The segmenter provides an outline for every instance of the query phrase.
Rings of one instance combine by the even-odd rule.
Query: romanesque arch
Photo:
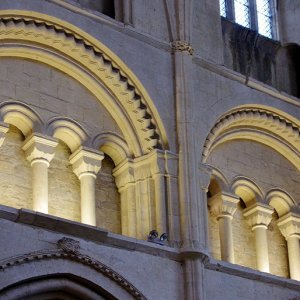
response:
[[[210,165],[212,173],[208,196],[210,245],[214,256],[223,260],[282,276],[289,276],[295,279],[299,278],[296,259],[292,249],[296,244],[299,249],[299,240],[297,236],[298,225],[300,218],[296,197],[300,191],[294,185],[290,184],[291,178],[297,180],[300,168],[299,137],[299,121],[283,112],[266,106],[257,106],[245,105],[231,110],[220,117],[211,130],[205,142],[202,161]],[[214,194],[214,182],[217,178],[223,182]],[[216,176],[216,168],[222,176]],[[221,239],[217,243],[216,239]]]
[[[1,11],[0,24],[1,57],[16,57],[34,60],[47,64],[66,73],[84,85],[91,93],[95,95],[98,99],[111,114],[121,129],[133,156],[139,156],[149,152],[153,149],[168,148],[166,134],[159,116],[148,94],[137,79],[121,60],[102,44],[87,34],[72,25],[52,17],[33,12]]]
[[[279,111],[269,107],[247,105],[233,109],[221,116],[210,131],[205,142],[202,154],[202,160],[205,162],[210,153],[219,145],[227,141],[240,139],[256,141],[272,148],[280,153],[299,169],[300,169],[300,156],[297,147],[300,141],[300,126],[299,121]]]
[[[48,209],[48,185],[51,192],[57,190],[48,184],[48,168],[51,162],[58,165],[55,154],[57,147],[65,146],[63,164],[69,178],[75,174],[79,178],[70,180],[73,185],[69,189],[70,200],[74,205],[74,219],[92,225],[96,225],[94,192],[96,176],[101,168],[101,162],[104,158],[104,153],[111,157],[114,163],[113,173],[122,204],[122,229],[116,232],[145,240],[150,230],[157,228],[162,232],[166,232],[168,227],[166,204],[171,196],[165,192],[171,185],[169,173],[176,179],[177,173],[173,174],[177,164],[177,157],[168,151],[167,136],[161,120],[152,101],[141,83],[121,60],[99,41],[76,27],[61,20],[35,12],[17,11],[1,11],[0,20],[0,58],[10,58],[36,62],[66,74],[90,92],[106,111],[114,122],[116,130],[94,126],[91,134],[91,123],[99,121],[100,117],[93,115],[89,124],[85,123],[60,112],[59,107],[50,118],[46,112],[41,116],[34,112],[35,102],[26,97],[22,100],[31,104],[8,100],[0,108],[3,123],[0,127],[0,137],[3,141],[9,125],[15,126],[21,130],[26,145],[22,147],[31,166],[38,161],[43,162],[44,184],[37,184],[40,177],[35,173],[32,186],[32,203],[26,207],[45,213],[51,213]],[[90,203],[82,198],[91,195],[90,199],[92,204],[85,220],[83,203]],[[75,180],[85,178],[90,174],[90,184],[80,182],[80,188]],[[78,207],[78,188],[81,195],[80,213]],[[58,169],[52,170],[50,166],[49,173],[53,178]],[[53,98],[44,102],[50,106]],[[54,193],[58,204],[60,196]],[[32,154],[37,155],[33,163]],[[77,193],[73,195],[75,184]],[[51,183],[60,183],[53,179]],[[39,108],[45,108],[42,103]],[[43,202],[43,207],[39,206]]]

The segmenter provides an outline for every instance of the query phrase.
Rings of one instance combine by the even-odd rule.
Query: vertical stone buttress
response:
[[[184,262],[184,277],[185,299],[204,299],[205,295],[203,287],[203,272],[202,255],[205,242],[205,233],[204,218],[199,214],[207,209],[202,198],[205,193],[198,193],[199,185],[197,181],[198,174],[194,140],[193,135],[193,89],[192,85],[193,79],[193,49],[191,44],[193,0],[175,0],[170,2],[166,1],[167,11],[169,19],[173,53],[174,79],[174,86],[176,113],[177,135],[179,167],[178,171],[180,216],[181,225],[182,245],[181,251]]]

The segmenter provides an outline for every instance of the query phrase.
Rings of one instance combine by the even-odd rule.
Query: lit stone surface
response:
[[[18,299],[42,289],[53,298],[84,299],[110,298],[121,299],[160,299],[217,300],[296,299],[300,292],[298,271],[299,242],[297,230],[288,236],[282,222],[285,215],[298,210],[300,195],[300,167],[299,76],[299,5],[296,0],[279,1],[274,18],[278,24],[280,42],[269,40],[220,17],[219,1],[161,0],[146,1],[36,0],[2,0],[0,4],[0,202],[8,207],[0,206],[0,298]],[[48,174],[48,214],[32,211],[33,183],[30,165],[22,148],[24,141],[33,134],[56,138],[58,143],[48,169],[39,166],[36,178]],[[251,230],[243,213],[256,203],[263,203],[272,207],[264,225]],[[69,159],[79,147],[87,148],[94,153],[105,153],[95,164],[84,162],[85,170],[75,167],[76,175]],[[168,233],[168,246],[145,241],[151,229]],[[256,254],[263,250],[269,258],[269,269],[256,270]],[[209,209],[209,199],[218,194],[231,195],[236,201],[218,201],[214,209]],[[88,225],[80,209],[88,202]],[[264,249],[257,244],[269,244]],[[107,295],[98,295],[103,289]]]

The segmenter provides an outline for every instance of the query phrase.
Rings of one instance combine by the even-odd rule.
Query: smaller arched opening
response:
[[[276,256],[274,256],[275,260],[270,262],[271,272],[282,276],[287,277],[293,278],[293,273],[291,271],[294,266],[291,267],[291,260],[289,263],[289,255],[290,257],[288,246],[286,241],[288,237],[285,227],[280,224],[280,220],[286,217],[290,213],[296,209],[296,203],[290,194],[285,191],[281,189],[271,189],[266,195],[265,200],[270,206],[274,208],[274,212],[272,221],[269,227],[268,233],[269,247],[271,252],[276,248]],[[294,278],[295,279],[299,280],[299,277],[298,278]]]
[[[17,101],[5,101],[0,106],[0,111],[1,121],[5,122],[1,124],[1,142],[0,153],[1,157],[0,166],[0,188],[1,194],[0,199],[0,203],[17,208],[32,208],[32,194],[31,187],[32,183],[31,172],[31,168],[29,163],[26,159],[26,155],[22,149],[25,139],[33,133],[34,131],[43,129],[43,123],[40,117],[35,111],[25,104]]]
[[[5,138],[3,143],[0,148],[0,204],[10,206],[16,208],[23,208],[32,209],[32,193],[31,189],[32,183],[31,169],[30,164],[26,159],[25,154],[22,148],[25,138],[22,131],[14,125],[9,125],[8,130],[5,134]]]
[[[104,153],[104,158],[102,162],[102,166],[96,181],[97,217],[97,225],[113,232],[126,234],[123,222],[128,209],[125,205],[122,208],[121,196],[119,191],[119,187],[117,184],[119,179],[114,177],[116,176],[114,172],[115,168],[121,164],[131,156],[127,145],[125,141],[115,133],[107,132],[98,135],[93,139],[92,144],[94,148],[98,149]]]
[[[0,113],[2,121],[6,123],[14,126],[19,129],[26,138],[35,131],[39,132],[43,132],[43,123],[39,115],[35,111],[25,104],[20,102],[14,101],[8,101],[2,103],[0,107]]]

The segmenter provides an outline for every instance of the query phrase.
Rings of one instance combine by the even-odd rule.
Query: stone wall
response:
[[[12,125],[7,133],[3,144],[0,148],[0,154],[1,158],[0,165],[0,204],[11,206],[17,208],[26,208],[30,209],[32,207],[31,176],[31,168],[29,163],[25,157],[24,152],[21,148],[24,141],[24,138],[21,132]]]
[[[0,267],[3,259],[27,257],[32,253],[36,254],[41,251],[48,253],[48,257],[41,255],[35,255],[34,259],[25,260],[16,264],[12,263],[10,267],[0,272],[0,290],[15,281],[27,278],[38,278],[42,275],[47,278],[55,277],[64,280],[63,274],[67,273],[76,278],[81,278],[81,282],[93,282],[92,289],[97,290],[97,286],[103,288],[117,296],[116,299],[138,299],[129,295],[124,287],[124,278],[148,299],[184,299],[182,278],[183,272],[177,249],[172,248],[109,233],[99,228],[92,227],[65,220],[58,222],[58,218],[45,215],[37,215],[33,212],[22,212],[6,207],[0,206],[0,225],[2,229],[0,235],[2,246],[0,250]],[[66,251],[64,258],[60,256],[61,252],[57,242],[63,237],[67,237],[78,243],[79,247],[77,257],[81,256],[86,258],[81,260],[74,257],[69,259]],[[111,271],[109,275],[103,276],[103,270],[96,269],[99,263],[104,265]],[[115,284],[119,276],[123,276],[123,288]],[[2,217],[6,215],[15,218],[18,222],[12,222]],[[29,219],[32,224],[25,224]],[[121,291],[125,294],[115,294]],[[56,276],[59,272],[63,276]],[[54,231],[50,229],[55,227]],[[51,254],[59,254],[51,256]]]
[[[120,196],[115,183],[115,180],[112,174],[112,171],[114,167],[114,163],[110,157],[106,155],[102,162],[102,166],[100,171],[97,177],[96,185],[97,217],[97,226],[104,228],[115,233],[121,233],[121,217]]]

